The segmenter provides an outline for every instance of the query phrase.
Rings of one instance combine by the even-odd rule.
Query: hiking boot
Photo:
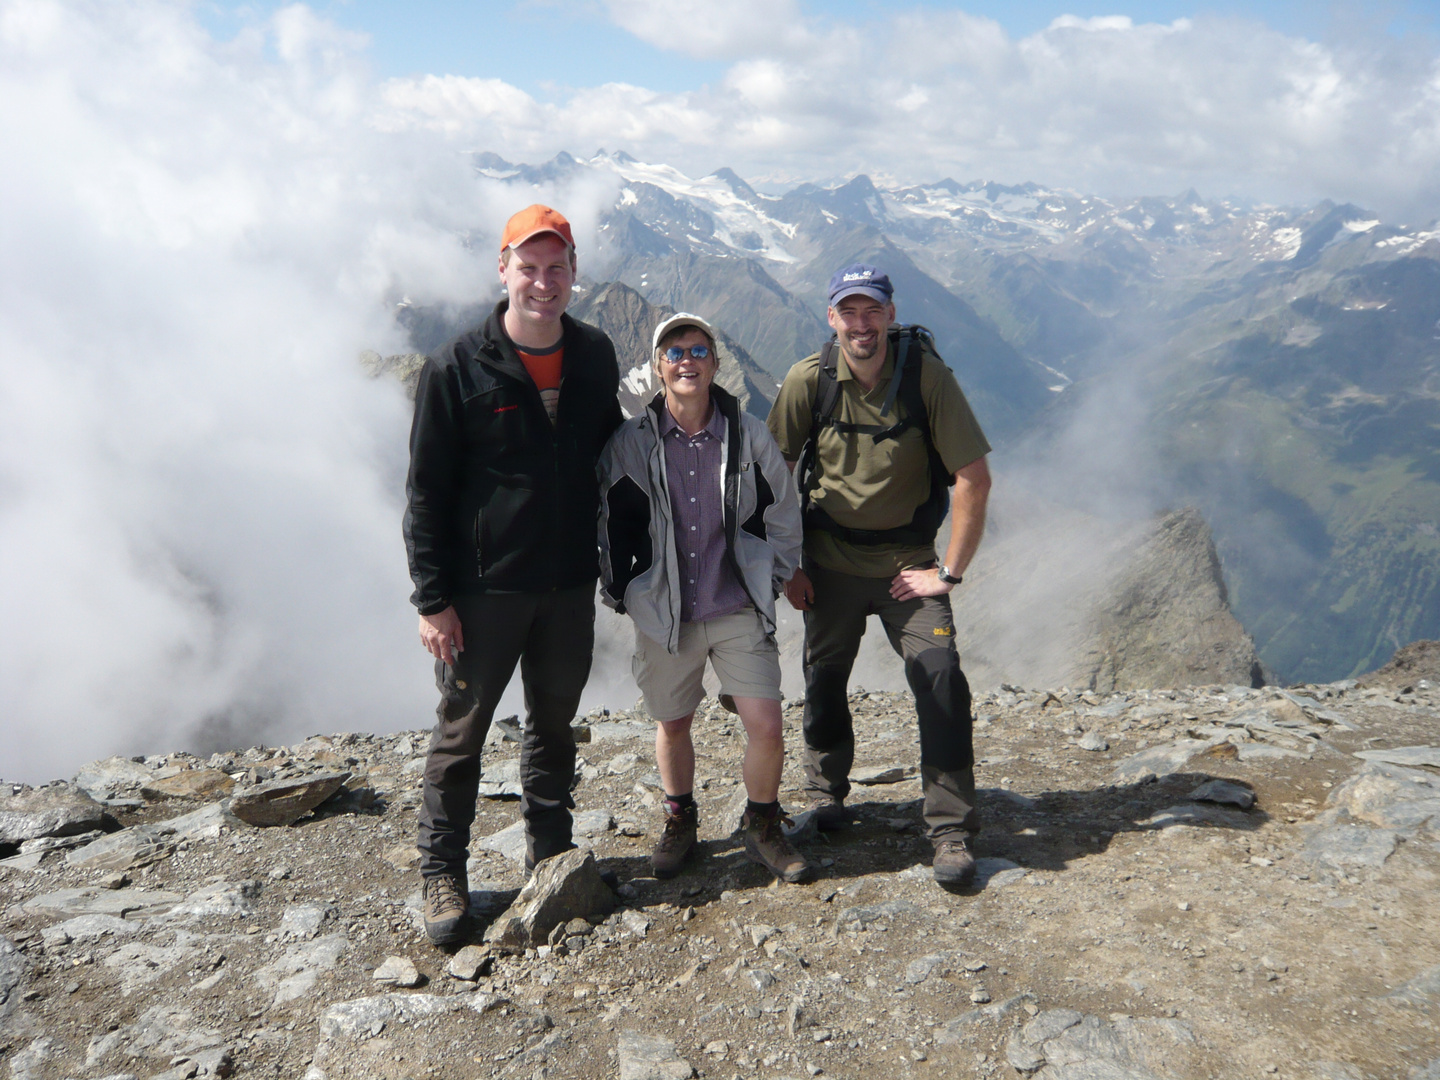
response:
[[[741,820],[747,858],[763,866],[778,878],[790,884],[806,880],[812,875],[812,868],[804,857],[793,846],[784,831],[785,824],[793,822],[778,810],[772,815],[753,814],[747,810]]]
[[[965,887],[973,884],[976,874],[976,862],[965,837],[940,840],[936,843],[932,866],[935,881],[945,887]]]
[[[805,811],[813,813],[817,828],[824,830],[835,830],[849,825],[850,821],[842,800],[828,795],[820,795],[811,799]]]
[[[468,884],[463,876],[448,875],[444,874],[424,879],[423,900],[423,919],[426,933],[432,943],[438,945],[451,944],[463,938],[463,925],[467,917],[469,904]]]
[[[695,803],[681,808],[667,800],[665,804],[666,820],[662,834],[651,855],[650,862],[654,875],[660,879],[672,878],[678,874],[684,862],[696,848],[698,827],[698,812]]]

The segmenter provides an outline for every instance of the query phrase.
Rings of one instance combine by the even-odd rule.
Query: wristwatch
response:
[[[953,586],[961,583],[963,579],[963,575],[951,575],[947,566],[942,564],[938,568],[938,576],[940,581]]]

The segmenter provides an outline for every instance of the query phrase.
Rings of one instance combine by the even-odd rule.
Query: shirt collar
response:
[[[888,382],[894,371],[894,348],[887,345],[886,356],[879,373],[877,385],[888,385]],[[842,351],[836,366],[836,382],[850,381],[855,378]]]
[[[725,427],[724,417],[712,397],[711,417],[700,433],[708,434],[717,439],[723,439]],[[662,405],[659,426],[662,437],[667,436],[673,431],[679,433],[682,437],[691,438],[681,428],[667,407]]]

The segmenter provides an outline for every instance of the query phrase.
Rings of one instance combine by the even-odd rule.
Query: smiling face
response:
[[[830,326],[836,333],[840,347],[850,360],[865,361],[874,358],[882,347],[886,330],[896,317],[894,303],[882,303],[864,294],[853,294],[839,300],[837,304],[827,310],[827,318]]]
[[[499,276],[507,291],[510,303],[505,317],[506,332],[519,344],[541,347],[554,344],[560,335],[560,317],[568,305],[575,276],[574,252],[555,233],[543,233],[501,254]]]
[[[694,327],[686,327],[663,340],[657,350],[656,367],[669,404],[696,403],[708,401],[711,385],[718,370],[718,359],[713,344],[704,332]],[[685,356],[677,363],[670,363],[664,354],[671,346],[685,350]],[[688,354],[691,346],[706,346],[711,353],[705,360],[698,360]]]

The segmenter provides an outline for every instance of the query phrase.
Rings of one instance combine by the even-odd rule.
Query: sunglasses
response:
[[[702,361],[710,357],[710,348],[705,345],[694,345],[686,349],[676,346],[669,347],[663,355],[666,361],[672,365],[680,363],[688,356],[693,359]]]

